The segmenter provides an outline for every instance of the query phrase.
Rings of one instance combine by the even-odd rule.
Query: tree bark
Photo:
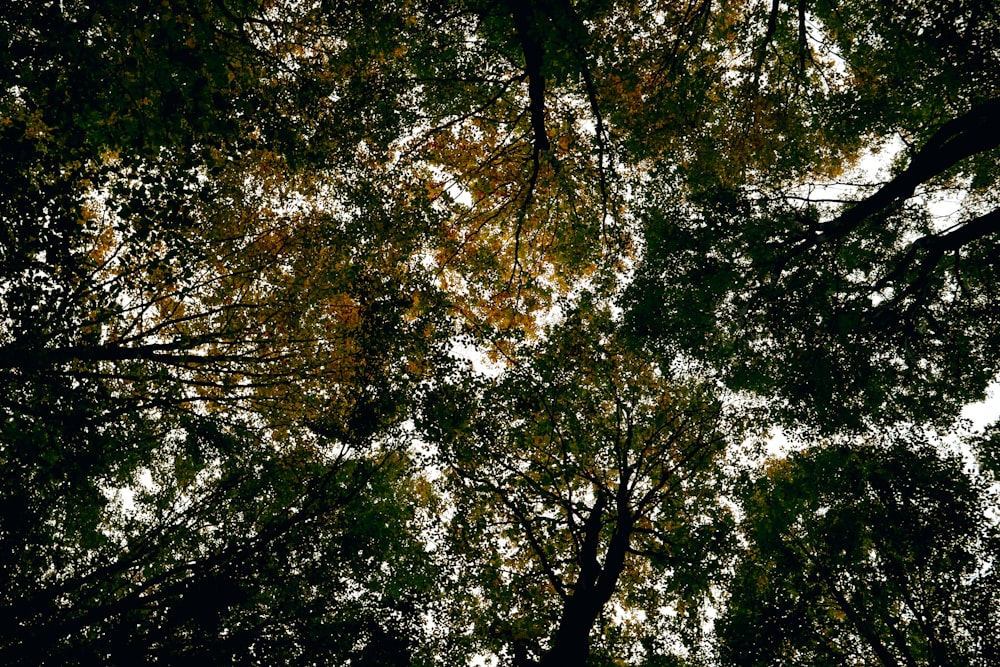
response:
[[[510,0],[508,5],[514,22],[516,32],[525,61],[525,73],[528,77],[529,95],[529,113],[533,131],[534,148],[537,153],[551,150],[547,134],[545,118],[545,80],[543,72],[544,52],[540,31],[539,20],[531,3],[524,0]]]
[[[571,596],[566,599],[551,649],[540,660],[539,667],[584,667],[590,652],[590,634],[601,612],[613,594],[624,567],[633,528],[631,514],[623,509],[620,502],[614,530],[607,548],[603,566],[597,561],[598,539],[602,521],[604,501],[602,495],[591,511],[585,526],[585,532],[580,554],[580,572]]]

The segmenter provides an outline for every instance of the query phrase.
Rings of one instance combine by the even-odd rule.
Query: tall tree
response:
[[[694,653],[710,615],[699,608],[731,548],[721,469],[745,425],[724,417],[716,380],[764,395],[777,415],[831,431],[899,420],[945,422],[998,371],[996,323],[997,11],[993,2],[698,0],[376,0],[299,2],[278,0],[38,0],[0,11],[0,411],[0,544],[4,557],[0,651],[5,662],[261,662],[442,663],[485,651],[510,662],[683,664],[678,641]],[[873,598],[869,607],[894,639],[875,659],[933,645]],[[498,365],[497,377],[453,369],[469,348]],[[914,490],[947,488],[961,506],[965,487],[928,473]],[[883,178],[855,169],[879,150],[891,161]],[[942,220],[930,204],[946,195],[962,198],[960,213]],[[799,475],[787,487],[790,499],[814,478]],[[751,514],[778,522],[779,502]],[[741,629],[730,623],[726,642],[737,647]],[[828,492],[849,506],[851,488]],[[966,576],[958,551],[950,574]],[[442,590],[428,600],[432,575]]]
[[[703,602],[715,569],[725,561],[732,519],[718,498],[723,491],[718,467],[728,438],[738,437],[735,422],[727,423],[705,387],[667,382],[648,358],[622,352],[610,314],[585,296],[563,322],[546,329],[545,339],[525,352],[508,372],[492,382],[440,388],[429,396],[425,429],[438,453],[455,514],[452,524],[453,544],[467,570],[469,596],[460,600],[475,627],[477,646],[512,664],[582,665],[595,658],[655,653],[655,627],[668,625],[662,610],[668,607],[682,617]],[[647,628],[617,618],[646,614]]]
[[[644,213],[648,253],[632,290],[634,330],[668,354],[691,354],[715,366],[734,387],[778,394],[796,418],[834,429],[846,424],[858,427],[867,419],[891,420],[951,416],[962,403],[978,398],[998,370],[996,335],[996,108],[996,55],[983,45],[995,43],[1000,26],[992,3],[960,3],[943,10],[919,3],[798,3],[798,8],[775,2],[760,41],[742,41],[756,55],[731,74],[744,112],[716,104],[715,111],[734,114],[732,124],[711,124],[699,134],[713,142],[693,145],[696,160],[681,170],[664,161],[659,182],[647,191]],[[857,158],[884,150],[883,160],[894,159],[887,180],[856,170]],[[943,218],[932,204],[945,196],[960,200],[958,211]],[[734,138],[717,137],[715,128],[739,129]]]
[[[2,596],[4,629],[0,636],[0,655],[6,664],[177,664],[194,662],[265,664],[356,659],[392,637],[406,654],[420,636],[419,610],[434,575],[422,544],[408,530],[421,489],[410,481],[407,461],[392,452],[382,460],[347,456],[324,458],[308,448],[267,454],[251,441],[216,431],[208,424],[190,424],[187,430],[161,442],[144,481],[139,481],[134,492],[96,498],[64,497],[60,504],[49,503],[42,518],[32,506],[19,518],[29,529],[17,534],[7,522],[2,533],[5,568]],[[203,457],[215,457],[214,465],[204,466]]]
[[[989,497],[984,480],[970,478],[959,458],[941,456],[928,443],[901,438],[887,446],[839,446],[809,450],[772,463],[763,478],[749,488],[745,497],[747,549],[731,587],[732,595],[720,628],[723,665],[839,665],[857,662],[893,667],[924,665],[988,665],[996,661],[1000,648],[991,629],[997,621],[998,581],[993,567],[997,554],[997,534],[988,513]]]
[[[317,53],[328,54],[338,28],[362,34],[358,22],[313,31],[322,15],[297,7],[218,2],[119,3],[111,1],[11,7],[0,15],[3,54],[0,139],[3,143],[0,324],[0,457],[5,473],[0,534],[4,558],[0,652],[9,664],[170,663],[196,659],[266,663],[357,658],[389,635],[403,648],[418,625],[414,595],[426,588],[424,546],[407,528],[416,510],[406,499],[414,481],[399,404],[436,340],[425,282],[408,264],[432,225],[429,203],[395,184],[384,164],[369,162],[346,127],[324,134],[342,109],[302,106],[325,80],[349,86],[351,79],[315,69]],[[354,95],[348,101],[373,113],[356,124],[375,150],[395,136],[392,108],[373,111]],[[383,572],[383,555],[413,568]],[[346,67],[362,57],[348,52],[339,63]],[[368,612],[354,606],[364,596]]]

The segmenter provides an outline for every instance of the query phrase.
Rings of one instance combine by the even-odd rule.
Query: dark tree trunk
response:
[[[590,634],[606,601],[599,599],[596,591],[592,590],[583,595],[577,594],[568,599],[565,604],[559,627],[554,638],[552,646],[539,663],[540,667],[584,667],[590,648],[589,644]]]
[[[584,667],[590,652],[590,634],[602,610],[613,594],[625,565],[633,526],[633,519],[624,497],[618,499],[618,512],[614,522],[614,531],[608,543],[603,566],[598,562],[597,555],[605,499],[602,494],[593,508],[584,528],[584,537],[579,556],[580,562],[580,571],[572,594],[566,599],[551,649],[540,660],[539,667]]]

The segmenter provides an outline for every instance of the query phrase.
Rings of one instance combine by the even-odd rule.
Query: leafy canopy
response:
[[[777,423],[874,441],[898,423],[949,425],[963,403],[979,398],[1000,369],[997,289],[999,16],[996,2],[613,0],[140,0],[67,0],[13,4],[0,13],[0,461],[0,660],[5,664],[447,664],[485,657],[505,664],[650,665],[874,661],[912,665],[994,660],[989,628],[964,619],[996,617],[988,483],[997,466],[992,430],[969,449],[984,477],[971,476],[924,442],[889,447],[812,445],[807,452],[758,470],[738,457],[751,437]],[[768,409],[747,419],[747,397]]]

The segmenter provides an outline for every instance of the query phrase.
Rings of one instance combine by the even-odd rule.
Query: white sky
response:
[[[964,407],[961,414],[962,418],[970,420],[974,429],[979,430],[996,421],[1000,418],[1000,382],[993,382],[987,389],[987,396],[985,400],[980,402],[970,404]]]

